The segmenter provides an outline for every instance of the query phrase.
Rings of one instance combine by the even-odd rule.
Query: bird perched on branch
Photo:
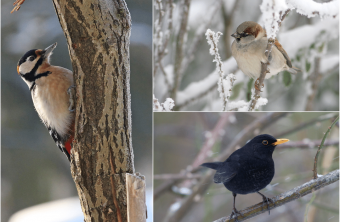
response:
[[[267,59],[265,53],[268,43],[268,39],[265,31],[258,23],[250,21],[246,21],[239,25],[235,33],[234,32],[231,36],[235,38],[231,46],[232,54],[236,61],[239,67],[244,74],[254,79],[257,79],[255,83],[255,87],[259,90],[258,84],[261,71],[261,63],[269,63],[267,67],[268,71],[265,77],[267,79],[276,74],[282,71],[287,71],[293,74],[295,74],[300,71],[298,68],[292,66],[290,58],[276,38],[272,48],[271,53]]]
[[[231,191],[234,197],[233,210],[230,218],[232,218],[234,214],[240,214],[235,207],[236,194],[242,194],[257,193],[261,195],[264,203],[266,202],[270,214],[269,203],[270,199],[261,193],[259,191],[266,187],[272,180],[275,172],[274,163],[272,156],[274,150],[277,145],[290,141],[287,139],[276,139],[272,136],[267,134],[263,134],[255,137],[245,145],[231,154],[225,162],[215,162],[205,163],[200,166],[202,166],[216,170],[216,174],[214,176],[214,183],[223,183],[226,188]]]
[[[66,154],[69,161],[70,159],[71,144],[74,137],[74,121],[75,117],[73,112],[74,100],[73,73],[69,70],[65,68],[57,66],[53,66],[49,64],[50,57],[57,44],[55,43],[43,50],[39,49],[33,49],[25,53],[19,61],[17,67],[17,72],[29,87],[33,101],[34,106],[39,116],[49,131],[50,134],[61,151]]]

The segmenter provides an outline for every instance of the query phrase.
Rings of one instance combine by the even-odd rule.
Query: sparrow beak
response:
[[[274,146],[285,143],[289,141],[289,139],[276,139],[278,140],[270,145],[273,145]]]
[[[238,37],[238,33],[236,32],[231,35],[231,36],[235,38],[236,38]]]
[[[57,46],[57,42],[53,44],[48,47],[42,51],[42,55],[46,58],[49,57],[49,56],[56,47]]]

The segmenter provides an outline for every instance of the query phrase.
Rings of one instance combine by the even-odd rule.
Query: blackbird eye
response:
[[[263,140],[262,143],[262,144],[267,145],[268,145],[268,141],[267,140]]]

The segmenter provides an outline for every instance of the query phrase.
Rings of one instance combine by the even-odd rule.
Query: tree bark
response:
[[[131,19],[125,0],[115,0],[111,1],[99,0],[76,1],[72,0],[65,1],[61,0],[53,0],[54,6],[67,40],[69,52],[71,58],[76,89],[75,132],[75,139],[73,143],[71,162],[71,173],[76,185],[84,215],[85,221],[127,221],[126,173],[134,174],[133,153],[131,135],[130,80],[129,43],[131,25]]]

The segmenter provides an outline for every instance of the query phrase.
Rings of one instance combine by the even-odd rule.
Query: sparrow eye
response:
[[[268,141],[267,140],[263,140],[262,143],[264,145],[268,145]]]
[[[241,37],[245,37],[249,35],[250,34],[245,33],[241,33],[240,35]]]

